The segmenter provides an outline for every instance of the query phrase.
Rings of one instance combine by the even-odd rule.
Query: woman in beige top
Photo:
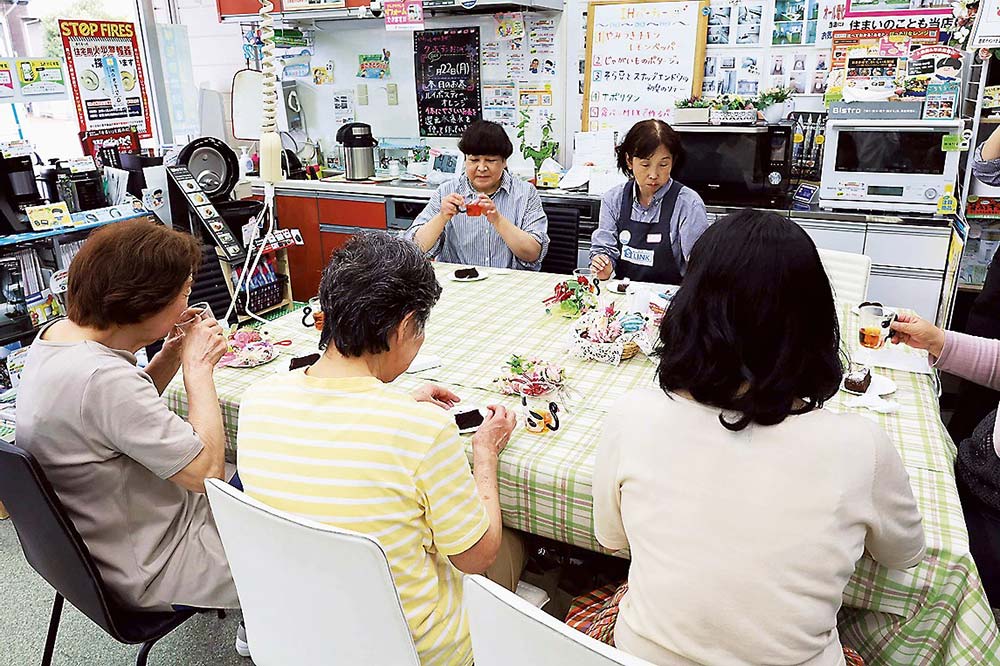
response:
[[[858,415],[836,414],[821,407],[838,389],[842,374],[839,329],[831,288],[812,240],[796,224],[774,214],[744,209],[712,225],[694,247],[685,281],[662,322],[658,389],[638,390],[622,398],[610,414],[600,441],[593,482],[595,527],[598,540],[611,550],[630,549],[631,569],[613,635],[617,647],[660,665],[802,664],[836,666],[846,661],[837,633],[837,616],[845,586],[865,551],[888,568],[910,568],[925,555],[921,521],[901,459],[889,438],[875,423]]]
[[[223,477],[225,442],[221,414],[213,379],[214,366],[227,347],[220,324],[187,309],[193,276],[201,257],[201,244],[193,237],[144,220],[116,223],[93,233],[69,266],[68,317],[43,328],[30,348],[17,397],[17,443],[35,456],[61,499],[111,591],[124,607],[167,610],[176,605],[214,608],[239,606],[236,591],[204,490],[204,479]],[[160,395],[181,366],[191,414],[186,422],[168,409]],[[165,345],[144,370],[136,367],[135,352],[171,334]]]

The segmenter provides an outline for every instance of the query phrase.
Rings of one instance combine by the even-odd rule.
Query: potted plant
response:
[[[751,124],[757,121],[757,112],[752,101],[744,99],[737,95],[722,94],[713,100],[710,116],[712,124]]]
[[[690,97],[690,98],[679,100],[675,103],[675,108],[673,114],[673,120],[675,124],[701,124],[708,123],[710,119],[710,113],[712,102],[709,100],[697,97]]]
[[[415,147],[411,150],[413,157],[408,166],[409,173],[418,176],[427,176],[429,169],[429,162],[430,148],[425,145],[420,145]]]
[[[764,90],[759,96],[756,102],[756,108],[761,111],[765,119],[769,123],[776,123],[781,121],[787,114],[786,110],[789,101],[794,93],[794,88],[778,86]]]

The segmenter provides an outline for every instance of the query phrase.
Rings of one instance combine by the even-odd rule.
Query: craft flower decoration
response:
[[[227,340],[227,350],[218,363],[218,367],[254,367],[270,361],[276,357],[277,353],[272,342],[255,330],[231,330]]]
[[[546,312],[552,312],[554,308],[564,317],[576,317],[586,312],[597,305],[597,300],[596,296],[599,292],[598,281],[591,281],[585,276],[578,276],[574,279],[570,279],[555,285],[553,295],[547,298],[543,302],[546,306]]]
[[[565,371],[562,366],[536,357],[530,357],[514,354],[506,363],[506,370],[493,381],[502,393],[509,395],[524,395],[533,396],[544,395],[561,386],[565,381]]]
[[[951,32],[949,44],[960,49],[965,49],[970,38],[980,4],[980,0],[957,0],[952,3],[952,12],[955,22]]]

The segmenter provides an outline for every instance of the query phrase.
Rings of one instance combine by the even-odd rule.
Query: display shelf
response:
[[[57,237],[76,232],[90,230],[110,224],[127,220],[135,219],[148,216],[148,213],[144,212],[143,213],[130,216],[125,216],[109,220],[91,223],[84,225],[72,227],[63,227],[46,231],[32,232],[28,232],[0,237],[0,247],[13,246],[13,245]]]

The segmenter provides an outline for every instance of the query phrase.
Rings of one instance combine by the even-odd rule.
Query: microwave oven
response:
[[[942,151],[943,136],[961,135],[964,129],[963,120],[845,120],[827,120],[820,192],[820,207],[855,210],[883,210],[934,213],[947,184],[954,186],[957,181],[961,151]]]
[[[766,205],[784,205],[790,180],[793,125],[787,124],[746,126],[677,125],[672,128],[680,134],[685,156],[672,175],[680,182],[698,192],[707,204]]]

